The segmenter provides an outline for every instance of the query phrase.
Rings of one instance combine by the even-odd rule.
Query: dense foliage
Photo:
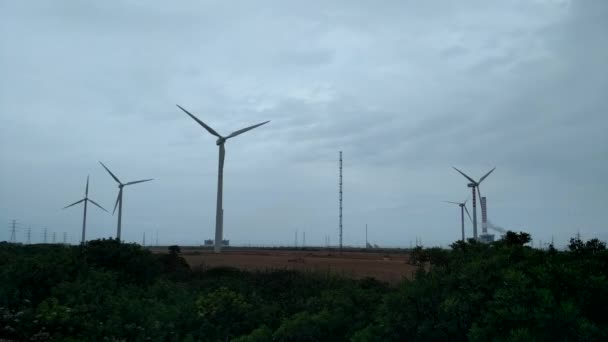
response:
[[[526,233],[508,233],[502,241],[487,245],[471,241],[454,243],[451,250],[417,248],[411,252],[411,262],[420,266],[415,278],[392,286],[371,279],[353,280],[325,274],[284,271],[251,273],[230,269],[212,269],[193,272],[180,256],[179,246],[172,246],[167,254],[155,255],[137,245],[110,240],[91,241],[86,246],[32,245],[0,244],[0,338],[45,341],[337,341],[608,341],[608,253],[602,241],[572,239],[569,251],[537,250],[525,246],[531,239]]]

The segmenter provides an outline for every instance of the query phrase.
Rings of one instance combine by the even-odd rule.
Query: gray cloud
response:
[[[143,232],[159,231],[162,243],[197,243],[213,235],[217,162],[216,140],[174,106],[179,103],[224,134],[265,119],[272,123],[228,142],[225,182],[226,236],[234,241],[273,244],[292,242],[294,229],[307,230],[307,241],[322,243],[326,234],[337,237],[337,150],[345,151],[345,242],[362,244],[365,222],[373,228],[374,241],[382,245],[407,245],[418,236],[430,244],[447,244],[459,237],[457,209],[442,205],[441,200],[461,200],[469,196],[464,179],[450,168],[453,164],[478,177],[493,165],[499,167],[481,189],[488,197],[490,218],[503,227],[529,230],[535,238],[563,243],[578,231],[602,235],[608,232],[601,213],[608,203],[606,118],[607,58],[608,5],[604,1],[522,0],[491,2],[479,0],[465,3],[448,1],[389,1],[378,4],[350,1],[291,3],[276,1],[237,4],[219,1],[82,3],[70,1],[0,3],[0,222],[15,218],[39,232],[45,227],[77,237],[81,211],[58,210],[81,196],[87,173],[92,175],[92,196],[106,207],[112,207],[117,188],[96,162],[101,159],[127,179],[154,177],[156,181],[130,188],[125,200],[125,238],[139,241]],[[90,211],[91,238],[112,235],[115,228],[115,217]]]

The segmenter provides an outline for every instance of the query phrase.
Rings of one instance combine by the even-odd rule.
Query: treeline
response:
[[[353,280],[326,273],[307,273],[284,271],[250,273],[227,268],[192,271],[179,255],[179,247],[173,245],[167,254],[155,255],[135,244],[122,244],[115,240],[95,240],[85,246],[31,245],[0,244],[0,338],[29,341],[389,341],[608,341],[608,255],[605,244],[597,240],[584,241],[572,239],[568,251],[534,249],[524,246],[530,239],[529,234],[509,232],[503,240],[487,245],[472,241],[453,243],[451,250],[417,248],[412,252],[410,262],[419,266],[416,277],[393,286],[371,279]]]

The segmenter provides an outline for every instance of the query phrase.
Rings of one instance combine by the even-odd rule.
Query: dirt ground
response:
[[[198,248],[182,249],[182,255],[193,269],[227,266],[245,270],[274,270],[281,269],[323,272],[331,272],[355,278],[371,277],[391,283],[395,283],[404,278],[411,278],[415,270],[414,266],[407,264],[408,253],[391,253],[371,251],[367,252],[357,251],[344,251],[341,256],[338,251],[320,250],[311,251],[307,250],[252,249],[226,249],[220,254],[214,254],[210,249]],[[165,252],[165,250],[155,250],[155,252]]]

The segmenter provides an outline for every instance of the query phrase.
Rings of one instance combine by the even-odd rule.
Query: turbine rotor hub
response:
[[[227,138],[221,137],[217,139],[216,144],[217,145],[219,146],[220,145],[225,143],[226,139]]]

